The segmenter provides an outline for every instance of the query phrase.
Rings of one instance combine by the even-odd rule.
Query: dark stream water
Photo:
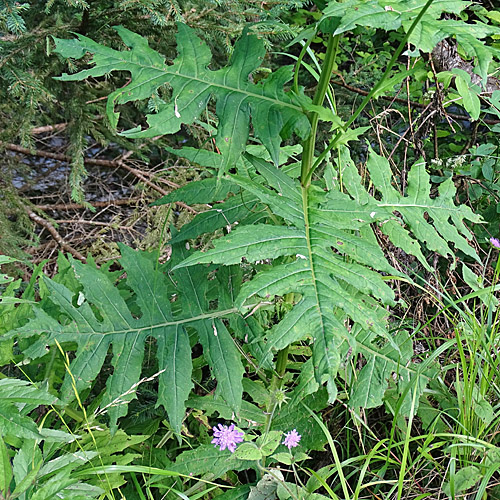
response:
[[[64,161],[10,151],[5,151],[10,168],[10,177],[12,185],[17,189],[20,195],[34,205],[41,207],[42,211],[34,210],[45,219],[50,221],[68,244],[81,249],[89,244],[120,241],[131,244],[145,235],[147,228],[146,218],[137,214],[137,206],[146,206],[152,200],[148,199],[118,206],[114,205],[99,207],[94,211],[88,209],[62,206],[75,202],[71,198],[72,187],[70,183],[71,165]],[[98,202],[106,203],[110,201],[136,199],[143,195],[143,190],[138,185],[138,179],[124,169],[86,164],[87,176],[82,185],[85,201],[91,204]],[[107,160],[114,160],[123,153],[117,146],[112,144],[104,149],[101,145],[93,144],[85,152],[85,157]],[[37,148],[55,153],[67,154],[67,142],[61,137],[56,136],[37,144]],[[37,224],[34,232],[40,237],[40,247],[53,244],[53,238],[41,225]],[[52,253],[57,246],[53,245]]]

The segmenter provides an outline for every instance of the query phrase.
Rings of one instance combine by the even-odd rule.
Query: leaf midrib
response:
[[[162,68],[156,66],[146,65],[116,57],[116,60],[120,63],[132,65],[140,69],[149,69],[157,71],[163,71],[162,75],[158,75],[151,79],[142,81],[140,84],[133,86],[131,85],[123,88],[120,95],[135,89],[152,82],[157,79],[162,79],[166,75],[171,75],[186,79],[190,81],[195,81],[208,87],[215,87],[223,90],[227,92],[237,92],[243,94],[248,98],[253,98],[265,101],[292,109],[299,112],[303,111],[301,107],[279,100],[273,99],[264,95],[252,92],[238,88],[232,87],[197,77],[187,75],[178,71],[173,71],[169,70],[169,66],[165,66]],[[128,71],[131,73],[130,69],[122,68],[124,69],[114,68],[119,71]],[[96,65],[91,69],[98,69],[100,65]],[[100,66],[109,66],[109,63],[103,64]],[[70,75],[75,78],[78,74]],[[96,54],[96,53],[89,50],[90,53]]]
[[[127,334],[133,332],[140,333],[149,330],[155,330],[161,328],[171,327],[207,319],[219,318],[233,314],[238,313],[238,308],[232,308],[219,311],[215,311],[212,313],[200,314],[200,315],[182,319],[175,321],[171,321],[160,323],[153,325],[143,326],[134,328],[119,330],[99,332],[92,328],[93,332],[88,332],[82,333],[81,330],[70,331],[66,330],[66,327],[61,325],[60,334],[70,334],[74,333],[79,335],[80,337],[98,335],[102,336]],[[78,338],[76,340],[78,343]]]
[[[302,194],[303,210],[306,242],[308,254],[309,264],[312,280],[312,285],[314,289],[315,301],[320,323],[321,333],[324,338],[325,335],[325,326],[321,309],[319,293],[317,286],[316,274],[314,269],[312,244],[310,231],[311,231],[309,219],[309,211],[308,188],[301,185]],[[328,365],[330,365],[329,357],[326,355]]]
[[[377,207],[389,207],[404,208],[408,207],[408,208],[412,207],[426,209],[435,209],[439,210],[440,209],[450,211],[461,212],[461,206],[449,205],[451,206],[441,205],[425,205],[413,203],[407,203],[409,204],[403,203],[377,203]]]

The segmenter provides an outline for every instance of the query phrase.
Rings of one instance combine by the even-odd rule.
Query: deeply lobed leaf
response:
[[[239,373],[238,378],[220,377],[219,391],[234,411],[238,412],[241,401],[241,363],[238,352],[225,328],[217,318],[230,315],[235,310],[209,311],[208,302],[199,300],[194,307],[184,309],[181,315],[173,315],[170,305],[171,292],[168,279],[162,271],[156,268],[153,260],[146,252],[136,252],[122,244],[122,266],[127,275],[127,284],[135,293],[135,301],[141,313],[140,317],[134,316],[125,300],[105,273],[88,264],[73,260],[72,265],[82,287],[79,297],[79,307],[74,306],[74,293],[64,286],[47,277],[42,278],[52,302],[63,315],[54,317],[38,304],[34,309],[35,317],[24,326],[10,333],[19,337],[40,336],[25,352],[27,357],[36,358],[45,355],[47,346],[72,342],[79,344],[76,355],[70,366],[71,375],[66,376],[61,390],[62,398],[68,402],[88,387],[100,372],[111,346],[113,353],[112,361],[113,372],[107,379],[105,395],[101,404],[109,413],[112,430],[116,430],[117,419],[127,414],[128,403],[134,398],[140,379],[145,343],[149,337],[156,339],[160,373],[159,374],[158,403],[164,406],[174,429],[179,433],[185,412],[185,402],[191,390],[191,346],[185,327],[190,324],[198,331],[202,345],[211,351],[207,358],[214,361],[212,367],[217,375],[223,370]],[[207,276],[193,269],[184,271],[182,279],[190,280],[194,290],[203,291]],[[220,334],[214,341],[212,325],[216,325]],[[213,342],[220,345],[221,355],[217,357]]]
[[[180,268],[202,263],[237,264],[243,259],[253,262],[269,259],[276,261],[270,269],[260,272],[243,285],[235,303],[244,310],[263,299],[267,300],[277,295],[295,294],[297,305],[267,333],[267,350],[282,349],[294,342],[307,338],[313,339],[313,360],[316,383],[327,383],[331,401],[336,395],[335,378],[345,355],[360,352],[367,360],[367,365],[361,375],[364,382],[353,386],[352,404],[368,407],[381,404],[390,374],[400,371],[402,387],[409,384],[413,377],[419,376],[418,388],[421,393],[429,375],[420,374],[412,362],[411,342],[402,334],[395,339],[387,331],[385,305],[394,305],[394,295],[380,273],[399,274],[386,260],[375,238],[374,224],[378,225],[389,237],[393,243],[419,258],[424,266],[428,266],[421,250],[420,244],[446,257],[453,254],[448,242],[477,260],[477,256],[466,240],[470,234],[463,221],[481,222],[466,206],[455,206],[453,199],[455,193],[452,181],[441,184],[437,197],[431,198],[429,177],[422,162],[415,164],[410,171],[407,196],[400,195],[393,186],[389,162],[371,151],[367,165],[375,190],[381,194],[376,197],[367,191],[346,149],[341,152],[340,160],[344,182],[349,194],[333,189],[327,193],[311,188],[308,192],[287,175],[261,159],[247,155],[260,175],[260,180],[253,182],[244,177],[233,175],[230,179],[257,197],[275,213],[285,220],[286,225],[272,224],[239,227],[226,236],[215,241],[213,249],[203,253],[195,253],[175,267]],[[386,346],[378,346],[382,338]]]
[[[419,51],[430,53],[442,39],[455,37],[458,42],[470,57],[477,60],[477,71],[486,86],[488,66],[494,56],[498,56],[500,52],[494,47],[485,45],[481,40],[488,36],[500,33],[500,29],[480,22],[468,23],[462,20],[446,19],[440,19],[443,13],[458,15],[470,5],[470,1],[456,0],[435,0],[428,9],[409,37],[408,42],[415,47],[415,54]],[[350,0],[343,2],[336,0],[331,0],[324,11],[324,19],[333,18],[340,19],[334,34],[339,34],[352,30],[358,26],[368,26],[389,31],[402,28],[407,32],[414,20],[426,3],[426,0]]]
[[[89,51],[93,56],[91,61],[93,67],[75,74],[63,74],[59,79],[66,81],[82,80],[91,76],[100,77],[114,71],[128,71],[132,79],[127,86],[112,93],[108,99],[108,115],[113,126],[117,125],[119,113],[114,110],[115,105],[151,97],[156,90],[167,83],[172,89],[172,98],[170,103],[163,106],[158,113],[146,116],[150,128],[143,130],[136,128],[122,133],[128,137],[150,137],[178,132],[182,124],[191,124],[205,108],[211,96],[217,100],[216,113],[220,121],[215,142],[221,154],[219,166],[221,174],[233,165],[245,149],[248,137],[251,116],[255,135],[265,145],[276,165],[279,160],[280,132],[287,136],[294,132],[304,139],[310,131],[310,124],[302,108],[312,105],[307,97],[284,91],[283,87],[292,78],[292,67],[284,66],[264,80],[256,84],[249,80],[251,73],[259,67],[265,55],[264,42],[256,36],[245,31],[236,45],[229,65],[216,71],[208,70],[212,55],[205,43],[186,25],[178,23],[177,43],[178,55],[171,65],[166,65],[164,57],[149,47],[146,39],[122,27],[115,28],[129,50],[118,51],[102,45],[82,35],[72,40],[55,39],[56,46],[55,51],[65,57],[80,58]]]

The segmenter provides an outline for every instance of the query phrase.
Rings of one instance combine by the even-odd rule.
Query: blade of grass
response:
[[[341,485],[344,495],[344,500],[350,500],[350,496],[346,479],[345,478],[339,456],[338,455],[335,444],[331,435],[327,428],[321,420],[308,406],[301,402],[302,405],[314,419],[318,424],[326,436],[332,452],[334,459],[337,471]]]

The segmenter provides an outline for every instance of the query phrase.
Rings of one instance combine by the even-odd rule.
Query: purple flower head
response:
[[[490,240],[489,240],[492,245],[497,248],[500,248],[500,240],[496,238],[491,237]]]
[[[294,447],[298,446],[298,445],[300,441],[301,437],[296,430],[297,429],[293,429],[292,431],[286,433],[284,441],[281,443],[283,444],[289,448],[289,450]]]
[[[218,423],[218,426],[213,427],[213,433],[214,439],[210,442],[215,445],[215,447],[219,446],[221,451],[226,449],[229,449],[232,454],[235,450],[238,443],[242,442],[244,433],[237,430],[233,423],[229,427]]]

